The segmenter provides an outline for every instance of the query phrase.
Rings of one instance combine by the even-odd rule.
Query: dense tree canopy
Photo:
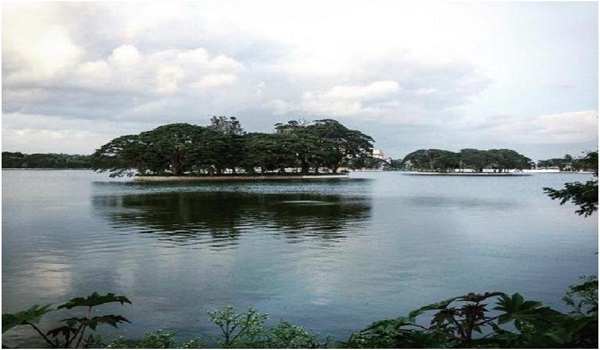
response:
[[[538,168],[553,169],[558,169],[561,171],[595,171],[597,168],[597,164],[590,163],[589,156],[595,152],[590,152],[592,153],[587,153],[580,157],[574,157],[568,154],[567,154],[562,158],[552,158],[538,161],[537,166]]]
[[[44,154],[40,153],[30,154],[26,154],[19,152],[2,152],[2,168],[38,168],[61,169],[89,169],[91,166],[90,156],[84,155],[74,155],[50,153]]]
[[[337,121],[330,119],[318,120],[311,123],[303,123],[296,121],[275,124],[274,133],[246,133],[237,119],[233,117],[221,117],[212,117],[210,126],[205,127],[182,123],[165,125],[136,135],[121,136],[102,146],[92,156],[94,171],[110,171],[112,176],[130,175],[136,172],[143,175],[221,174],[238,172],[253,173],[257,171],[261,173],[273,172],[298,171],[305,174],[310,171],[319,172],[320,168],[335,174],[341,166],[347,166],[353,161],[371,157],[373,138],[358,131],[349,129]]]
[[[476,149],[464,149],[457,153],[445,150],[433,149],[420,149],[405,156],[402,162],[403,166],[408,169],[420,171],[451,172],[458,170],[461,171],[468,169],[475,172],[483,172],[484,169],[493,169],[494,172],[505,172],[512,169],[521,170],[531,168],[531,160],[513,150],[505,149],[480,150]]]

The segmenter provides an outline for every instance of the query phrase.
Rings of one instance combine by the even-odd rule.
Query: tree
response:
[[[285,167],[295,166],[295,155],[290,152],[286,144],[287,135],[281,134],[252,133],[245,136],[244,149],[244,159],[242,162],[244,168],[250,173],[254,172],[254,168],[259,167],[262,173],[279,169],[280,172],[285,172]]]
[[[318,157],[321,164],[329,168],[333,173],[337,173],[338,168],[347,160],[357,158],[366,158],[372,156],[373,144],[374,140],[369,136],[357,130],[351,130],[335,120],[329,119],[324,119],[316,121],[307,128],[309,133],[315,136],[318,141],[319,149]]]
[[[521,170],[530,168],[531,159],[528,158],[520,154],[513,150],[507,149],[493,149],[487,151],[487,158],[490,163],[489,165],[496,171],[503,172],[508,170],[513,169]]]
[[[406,167],[416,169],[422,171],[450,172],[459,167],[459,156],[457,153],[449,151],[436,149],[421,149],[408,154],[403,161]]]
[[[168,124],[140,134],[140,140],[146,151],[155,155],[155,160],[160,171],[165,169],[176,176],[181,175],[189,160],[192,145],[195,138],[193,134],[195,127],[189,124]]]
[[[286,124],[279,123],[275,124],[275,132],[280,135],[290,153],[294,156],[295,161],[294,162],[293,167],[301,167],[301,174],[308,174],[311,166],[318,168],[319,141],[317,136],[309,131],[306,122],[290,121]]]
[[[92,169],[99,172],[110,171],[110,177],[119,177],[127,174],[128,176],[132,175],[134,168],[143,173],[148,167],[149,164],[143,160],[144,151],[138,135],[124,135],[112,140],[95,151],[92,155]]]
[[[112,171],[111,176],[131,175],[135,171],[141,174],[161,175],[168,174],[178,176],[200,165],[207,167],[213,164],[217,150],[207,146],[214,146],[213,139],[218,133],[206,128],[185,123],[178,123],[161,126],[150,131],[143,132],[138,135],[128,135],[119,137],[104,145],[92,155],[94,171]]]
[[[2,152],[2,168],[40,168],[63,169],[88,169],[91,167],[90,160],[90,156],[84,155],[76,155],[49,153],[24,154],[20,152]]]
[[[594,152],[589,152],[581,161],[588,168],[594,169],[594,175],[595,179],[589,180],[585,183],[577,182],[565,183],[565,188],[557,190],[549,187],[544,187],[544,191],[550,198],[560,200],[561,205],[570,202],[580,207],[575,212],[579,215],[584,215],[584,217],[591,215],[597,210],[598,204],[598,151]]]
[[[475,149],[462,149],[460,152],[460,156],[461,168],[470,168],[476,172],[483,172],[483,170],[489,163],[489,158],[486,152],[487,151],[483,151]]]
[[[219,156],[215,164],[217,174],[221,174],[226,169],[231,169],[233,173],[236,173],[236,168],[242,161],[243,144],[245,132],[241,126],[240,122],[235,117],[213,116],[211,119],[211,124],[208,128],[216,132],[222,136],[220,137],[214,135],[214,142],[217,142],[220,148],[219,151]]]
[[[390,166],[392,170],[399,170],[403,169],[403,160],[399,159],[392,159],[390,163]]]
[[[228,118],[224,116],[214,116],[210,119],[211,124],[209,128],[220,133],[228,135],[242,135],[246,133],[241,126],[241,124],[236,117],[230,117]]]
[[[247,135],[235,117],[212,117],[210,126],[204,127],[183,123],[169,124],[135,135],[127,135],[116,138],[99,148],[92,156],[93,169],[97,171],[110,171],[112,176],[132,175],[136,172],[143,175],[172,175],[179,176],[185,174],[206,173],[219,175],[229,169],[234,173],[241,167],[251,174],[257,166],[263,172],[277,170],[284,173],[287,168],[300,168],[305,175],[313,167],[317,173],[319,167],[328,167],[334,173],[351,159],[370,156],[372,149],[372,138],[356,130],[351,130],[334,120],[320,120],[310,124],[302,122],[291,121],[286,124],[275,124],[275,134],[254,133]]]

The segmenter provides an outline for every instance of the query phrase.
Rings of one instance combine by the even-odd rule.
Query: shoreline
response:
[[[141,182],[187,182],[191,181],[200,182],[223,181],[258,181],[281,180],[320,180],[343,179],[349,178],[349,175],[345,174],[338,174],[334,175],[271,175],[249,176],[242,176],[236,175],[232,176],[228,175],[222,176],[134,176],[132,181]]]
[[[435,176],[531,176],[531,173],[500,173],[486,172],[480,173],[458,172],[441,173],[437,172],[408,172],[403,175],[412,175]]]

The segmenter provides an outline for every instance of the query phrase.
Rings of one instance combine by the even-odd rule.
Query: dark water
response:
[[[557,308],[563,308],[560,298],[579,275],[597,274],[598,216],[585,219],[574,214],[574,206],[560,206],[543,194],[542,187],[562,187],[565,182],[588,180],[591,175],[573,174],[539,174],[521,177],[432,177],[406,176],[400,173],[353,173],[350,179],[337,181],[183,184],[138,184],[84,171],[3,170],[2,175],[3,192],[2,249],[2,312],[16,312],[34,304],[55,303],[96,291],[127,295],[134,304],[101,309],[126,315],[133,323],[108,333],[135,337],[156,329],[178,329],[181,338],[191,338],[202,332],[217,332],[217,327],[207,322],[206,311],[231,305],[243,310],[251,306],[269,314],[272,321],[284,319],[326,336],[331,335],[341,340],[375,320],[400,316],[417,307],[464,293],[491,291],[517,292]],[[4,338],[21,336],[18,331]]]

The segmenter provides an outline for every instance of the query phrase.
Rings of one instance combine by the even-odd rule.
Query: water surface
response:
[[[378,319],[396,317],[423,305],[468,292],[501,291],[523,295],[564,310],[560,298],[579,275],[597,274],[597,216],[585,219],[574,214],[575,207],[550,200],[542,191],[542,187],[562,187],[565,182],[589,180],[590,174],[538,174],[520,177],[436,177],[406,176],[399,172],[355,173],[347,180],[232,183],[141,184],[84,171],[3,170],[3,251],[2,298],[3,312],[16,312],[35,304],[53,303],[95,292],[111,292],[128,296],[134,304],[102,309],[123,314],[133,322],[110,333],[137,337],[149,330],[178,328],[181,338],[191,338],[202,332],[218,332],[207,320],[206,311],[232,304],[241,310],[251,306],[269,314],[272,320],[286,319],[318,333],[340,339]]]

